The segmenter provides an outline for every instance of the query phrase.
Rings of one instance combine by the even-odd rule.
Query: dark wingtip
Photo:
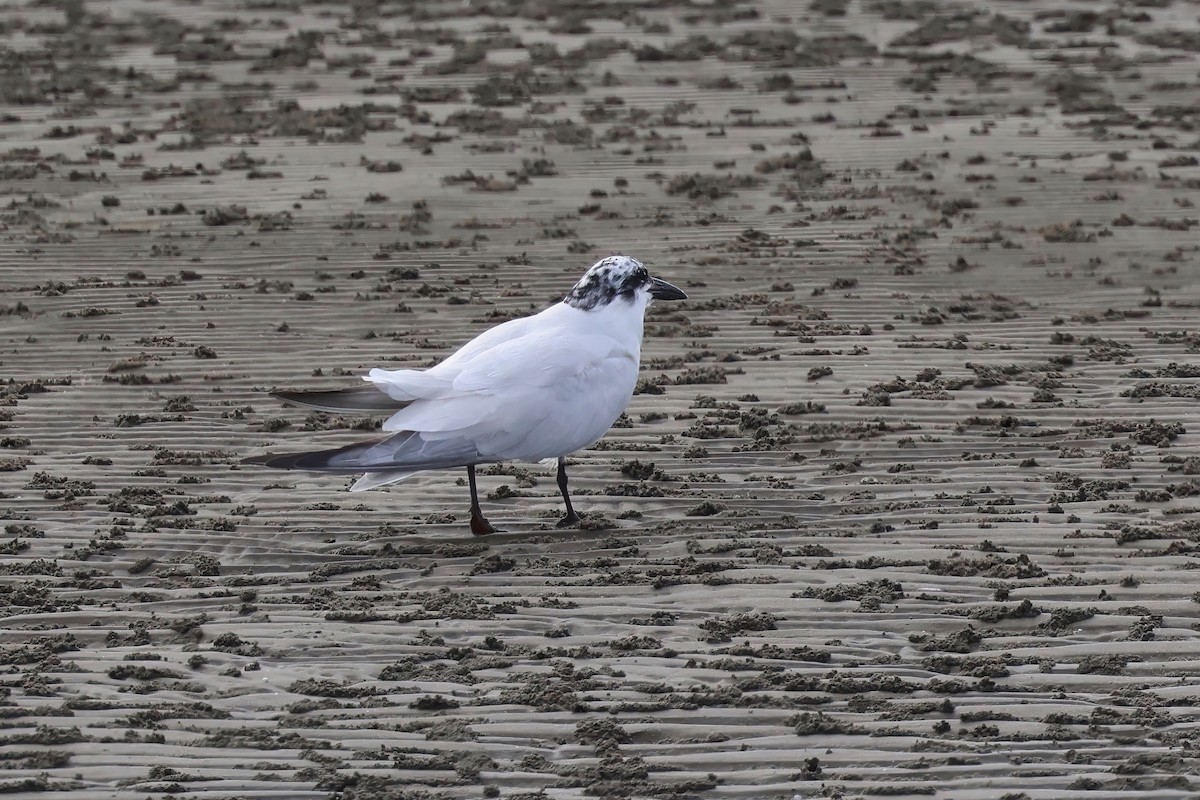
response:
[[[363,463],[353,457],[361,454],[385,442],[404,436],[412,436],[411,432],[399,432],[368,440],[356,442],[339,447],[321,450],[279,453],[268,453],[244,459],[241,463],[280,469],[351,474],[366,471],[376,466],[387,466],[387,464]],[[341,463],[330,463],[336,459]],[[340,457],[351,456],[348,460]]]
[[[244,465],[272,466],[271,461],[281,457],[275,454],[268,453],[260,455],[243,458],[237,463]]]
[[[299,390],[276,390],[269,392],[270,396],[282,402],[304,408],[309,408],[332,413],[393,413],[409,404],[405,401],[397,401],[373,385],[364,385],[346,389],[309,391]]]
[[[303,396],[308,393],[300,391],[276,390],[268,393],[269,396],[282,402],[298,405],[304,405]]]
[[[245,458],[241,460],[239,464],[259,466],[276,469],[310,469],[321,470],[326,466],[319,462],[319,458],[333,451],[311,451],[309,452],[269,453]],[[318,463],[312,464],[314,457],[318,458]]]

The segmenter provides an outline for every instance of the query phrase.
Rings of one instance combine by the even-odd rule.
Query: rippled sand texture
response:
[[[1191,2],[914,2],[712,3],[160,1],[17,3],[0,6],[0,290],[0,508],[5,518],[0,567],[0,790],[43,797],[442,798],[625,797],[1184,798],[1196,795],[1200,664],[1196,616],[1200,263],[1197,248],[1200,7]],[[472,539],[462,470],[426,474],[388,491],[348,495],[344,479],[237,467],[248,454],[349,442],[379,424],[282,408],[265,390],[351,386],[371,366],[427,365],[487,326],[554,302],[594,259],[615,250],[638,256],[692,297],[650,311],[639,395],[617,428],[571,466],[583,530],[555,531],[561,504],[550,472],[511,464],[482,472],[488,516],[507,533]]]

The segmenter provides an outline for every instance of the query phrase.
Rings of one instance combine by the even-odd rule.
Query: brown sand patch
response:
[[[1195,792],[1195,498],[1200,490],[1193,414],[1200,371],[1195,231],[1196,21],[1184,3],[1121,5],[889,3],[414,6],[293,2],[13,5],[0,11],[8,39],[0,112],[2,207],[0,438],[3,790],[86,796],[367,797],[1191,797]],[[342,480],[238,468],[239,458],[270,446],[345,442],[377,423],[283,409],[264,395],[272,387],[344,386],[371,365],[427,365],[487,326],[556,300],[598,254],[636,254],[692,296],[647,318],[643,381],[626,419],[571,467],[585,528],[560,533],[553,476],[518,464],[481,471],[491,518],[508,532],[477,541],[465,532],[466,489],[455,472],[422,475],[390,491],[349,496]]]

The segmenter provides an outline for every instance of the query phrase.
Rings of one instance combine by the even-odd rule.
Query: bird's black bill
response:
[[[649,292],[652,298],[663,300],[680,300],[687,299],[686,293],[672,284],[657,278],[652,278]]]

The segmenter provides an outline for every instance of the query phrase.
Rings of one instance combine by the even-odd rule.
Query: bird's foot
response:
[[[580,516],[572,512],[565,515],[557,522],[556,527],[561,529],[564,528],[573,527],[579,524],[581,520]]]
[[[481,513],[473,512],[470,521],[470,529],[473,535],[478,536],[482,536],[499,532]]]

